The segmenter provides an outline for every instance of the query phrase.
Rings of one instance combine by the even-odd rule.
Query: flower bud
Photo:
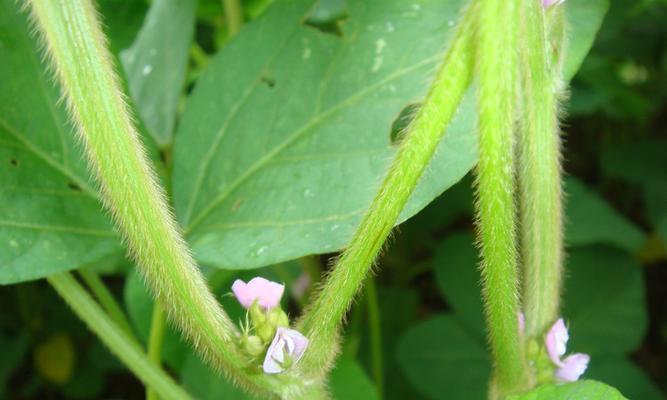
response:
[[[243,339],[242,345],[245,351],[252,356],[256,357],[260,355],[264,352],[265,346],[260,337],[252,335],[253,336],[248,336]]]
[[[282,309],[278,308],[273,308],[268,314],[268,323],[275,327],[289,327],[289,320],[286,314]]]
[[[256,300],[250,307],[248,311],[252,324],[255,328],[262,325],[266,323],[267,319],[266,314],[263,309]]]
[[[275,325],[270,324],[267,320],[267,322],[258,326],[255,326],[255,331],[257,335],[265,343],[270,342],[275,335],[276,329]]]

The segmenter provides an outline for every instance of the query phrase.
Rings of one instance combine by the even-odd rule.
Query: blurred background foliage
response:
[[[567,177],[567,260],[563,314],[571,326],[571,349],[593,355],[588,376],[616,386],[630,399],[661,399],[667,389],[667,173],[667,35],[667,0],[613,0],[593,48],[572,83],[568,102],[563,102],[564,164]],[[484,397],[489,371],[476,267],[477,257],[473,242],[471,177],[467,176],[421,212],[400,226],[379,262],[375,283],[368,287],[350,312],[341,359],[332,377],[332,391],[340,399],[471,399]],[[143,386],[102,346],[42,280],[0,288],[0,399],[50,399],[143,398]],[[205,268],[211,287],[234,318],[241,318],[243,312],[228,295],[231,280],[259,274],[285,282],[293,292],[283,300],[293,315],[298,313],[320,271],[327,268],[335,254],[299,259],[246,273]],[[207,369],[173,331],[168,332],[162,353],[166,367],[199,399],[241,399],[246,397]],[[129,262],[120,255],[94,267],[126,309],[135,333],[146,342],[153,303]],[[201,0],[196,13],[197,23],[186,80],[188,92],[213,54],[230,40],[219,0]],[[100,6],[115,54],[132,46],[150,5],[142,1],[102,0]],[[341,0],[322,0],[308,21],[326,31],[337,32],[339,21],[346,19],[346,6]],[[248,0],[243,3],[246,22],[263,13],[270,0]]]

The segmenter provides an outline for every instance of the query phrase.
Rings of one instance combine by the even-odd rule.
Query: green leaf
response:
[[[634,140],[631,142],[612,144],[602,147],[600,154],[600,162],[602,169],[607,176],[621,179],[628,182],[640,185],[643,187],[651,186],[658,182],[664,182],[667,177],[667,157],[665,157],[665,151],[667,151],[667,140],[645,140]]]
[[[573,249],[570,253],[567,262],[563,315],[568,323],[570,332],[570,341],[568,345],[569,352],[584,352],[592,355],[591,372],[595,369],[596,356],[604,357],[623,356],[636,349],[643,339],[647,326],[647,317],[645,309],[645,293],[641,267],[633,257],[622,251],[608,247],[597,246]]]
[[[622,400],[626,399],[619,391],[612,387],[600,382],[587,380],[561,385],[550,384],[542,386],[526,394],[517,396],[510,396],[508,400],[553,400],[566,399],[589,400]]]
[[[420,393],[432,399],[442,399],[445,392],[448,399],[481,399],[486,398],[488,381],[490,374],[490,367],[484,342],[479,341],[463,330],[457,321],[449,315],[438,315],[414,327],[403,336],[397,348],[397,362],[405,375]]]
[[[565,57],[564,74],[566,80],[570,80],[576,73],[593,44],[597,33],[609,8],[609,0],[568,0],[564,5],[566,9],[568,40],[568,46]]]
[[[330,380],[330,386],[334,399],[355,399],[374,400],[379,399],[378,393],[366,373],[358,363],[353,359],[346,357],[342,357],[337,362],[331,373]]]
[[[200,262],[227,268],[252,268],[308,254],[335,251],[346,243],[368,205],[396,148],[390,144],[391,124],[408,102],[423,96],[452,30],[447,21],[456,21],[463,1],[426,1],[415,7],[402,1],[349,1],[350,18],[342,27],[344,36],[327,35],[299,23],[312,4],[311,0],[277,1],[263,16],[248,26],[218,54],[199,81],[189,101],[176,137],[174,183],[176,211]],[[469,96],[439,147],[438,152],[401,219],[409,217],[458,180],[475,164],[473,97]]]
[[[448,304],[453,308],[454,316],[468,332],[482,342],[485,340],[485,323],[483,311],[483,304],[481,294],[481,288],[479,284],[480,276],[478,268],[479,263],[477,250],[474,246],[474,238],[470,233],[449,235],[438,246],[434,261],[434,267],[437,283]]]
[[[110,40],[111,49],[114,54],[118,54],[122,50],[130,46],[135,39],[137,33],[141,27],[144,16],[146,14],[147,6],[145,0],[98,0],[96,2],[102,15],[102,20],[106,28],[105,33]]]
[[[171,143],[174,128],[177,107],[185,80],[185,74],[194,33],[195,13],[197,4],[197,0],[156,0],[152,4],[141,29],[132,46],[121,53],[121,59],[128,78],[130,92],[136,104],[139,113],[151,134],[159,145],[163,147]]]
[[[653,400],[662,400],[666,397],[661,391],[647,376],[642,370],[630,361],[623,359],[596,359],[592,359],[589,369],[586,373],[586,377],[598,381],[610,383],[630,399]]]
[[[571,246],[578,246],[599,243],[609,244],[633,253],[641,247],[646,239],[646,235],[636,226],[616,211],[597,194],[578,180],[570,177],[566,179],[566,243]]]
[[[118,239],[101,207],[94,186],[89,178],[81,152],[62,107],[57,104],[58,89],[53,87],[52,80],[46,73],[36,41],[31,35],[25,14],[18,11],[19,5],[13,0],[0,0],[0,111],[0,201],[3,205],[0,209],[0,285],[44,277],[57,272],[76,268],[95,261],[120,249]]]
[[[653,226],[661,237],[667,242],[667,187],[665,183],[667,179],[667,159],[664,155],[667,150],[667,140],[649,140],[645,139],[626,143],[621,143],[605,146],[601,149],[600,158],[601,166],[606,175],[636,185],[641,188],[647,210]]]

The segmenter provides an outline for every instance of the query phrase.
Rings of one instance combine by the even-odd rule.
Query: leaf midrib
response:
[[[282,142],[258,160],[228,186],[226,190],[221,193],[215,198],[195,216],[185,229],[185,235],[190,234],[197,225],[216,207],[222,202],[237,188],[251,176],[284,150],[291,144],[299,139],[313,128],[346,107],[368,94],[394,80],[399,78],[404,75],[431,63],[440,58],[440,55],[427,58],[409,67],[397,71],[389,75],[383,79],[367,87],[362,89],[346,98],[336,105],[330,108],[321,114],[313,116],[309,121],[296,130]]]
[[[260,85],[262,75],[266,72],[266,70],[276,62],[282,53],[282,51],[299,29],[299,25],[295,25],[295,27],[291,33],[286,35],[285,39],[280,45],[275,48],[275,52],[262,67],[250,86],[244,92],[241,97],[231,108],[229,114],[222,124],[216,134],[212,145],[204,158],[202,167],[196,179],[194,188],[184,216],[183,223],[187,226],[190,222],[193,210],[200,193],[204,178],[207,174],[212,160],[230,125],[236,118],[239,112],[250,97]],[[188,230],[186,229],[186,235]]]

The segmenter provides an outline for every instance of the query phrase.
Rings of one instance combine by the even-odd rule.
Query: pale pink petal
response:
[[[248,290],[248,285],[240,279],[236,279],[232,286],[232,291],[234,295],[242,306],[247,309],[252,305],[253,300],[250,296]]]
[[[523,312],[519,312],[518,317],[518,323],[520,334],[522,334],[523,335],[525,331],[525,316]]]
[[[275,374],[285,371],[283,366],[285,359],[284,360],[285,353],[291,360],[292,366],[300,360],[308,346],[309,340],[298,331],[282,327],[278,327],[273,340],[267,351],[263,365],[264,372],[268,374]]]
[[[562,318],[557,320],[547,334],[545,340],[546,349],[552,362],[558,366],[562,366],[563,365],[560,359],[561,356],[565,354],[567,342],[569,339],[568,331]]]
[[[555,372],[555,378],[561,381],[572,382],[577,381],[587,368],[590,361],[590,356],[582,353],[575,353],[562,360],[562,366]]]
[[[279,305],[284,289],[284,285],[273,282],[260,277],[254,277],[247,284],[240,280],[236,280],[232,286],[232,290],[235,296],[242,306],[246,308],[251,307],[256,300],[261,307],[268,310]]]
[[[270,309],[279,305],[284,291],[284,285],[264,279],[260,277],[255,277],[248,284],[252,285],[254,280],[257,284],[257,288],[259,292],[257,298],[261,307],[265,309]]]

